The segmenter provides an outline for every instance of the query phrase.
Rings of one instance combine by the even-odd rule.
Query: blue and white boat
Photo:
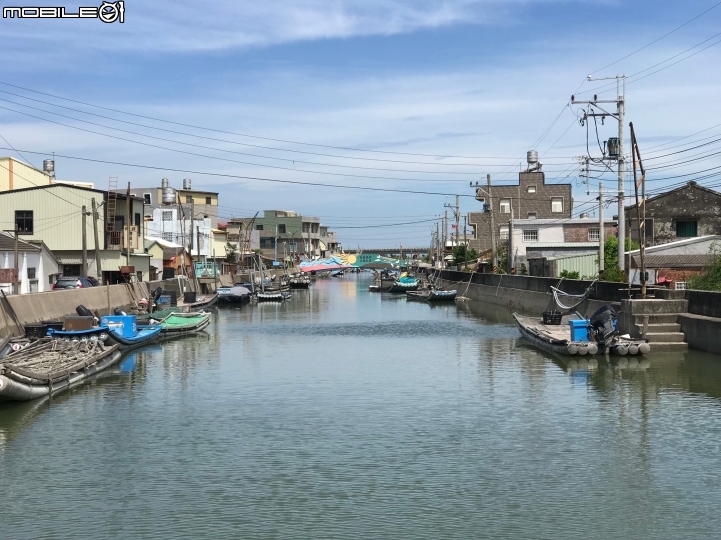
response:
[[[149,325],[138,328],[136,315],[114,315],[100,317],[100,327],[104,326],[108,328],[108,338],[111,343],[117,343],[121,350],[129,349],[156,341],[160,338],[162,327],[159,325]]]

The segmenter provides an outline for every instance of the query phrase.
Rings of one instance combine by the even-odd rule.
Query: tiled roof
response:
[[[710,264],[713,260],[714,256],[710,254],[701,254],[657,255],[647,254],[645,258],[646,268],[667,268],[671,269],[678,268],[702,268]],[[633,259],[635,267],[641,267],[640,255],[633,255]]]

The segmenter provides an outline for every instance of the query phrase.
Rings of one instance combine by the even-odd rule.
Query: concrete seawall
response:
[[[74,289],[19,295],[7,296],[7,302],[0,299],[0,336],[11,334],[19,335],[20,331],[14,317],[13,312],[21,325],[36,323],[46,320],[62,320],[63,316],[76,314],[75,308],[79,305],[83,305],[92,311],[96,311],[101,315],[107,315],[115,308],[120,308],[126,310],[134,306],[139,299],[148,297],[148,291],[145,284],[140,284],[102,286],[80,289]],[[8,309],[8,303],[12,310]]]

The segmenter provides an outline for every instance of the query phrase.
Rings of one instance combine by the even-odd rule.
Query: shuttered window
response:
[[[697,237],[697,221],[676,221],[676,236],[680,238]]]

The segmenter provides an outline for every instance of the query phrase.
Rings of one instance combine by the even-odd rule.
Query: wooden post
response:
[[[130,183],[128,183],[126,198],[126,218],[125,222],[126,226],[126,265],[130,267],[130,230],[131,216],[130,193]]]
[[[20,290],[20,278],[18,272],[19,266],[18,261],[18,257],[19,245],[18,247],[19,240],[18,236],[19,232],[17,224],[16,222],[14,233],[14,268],[16,277],[16,281],[13,285],[13,294],[19,294]]]

